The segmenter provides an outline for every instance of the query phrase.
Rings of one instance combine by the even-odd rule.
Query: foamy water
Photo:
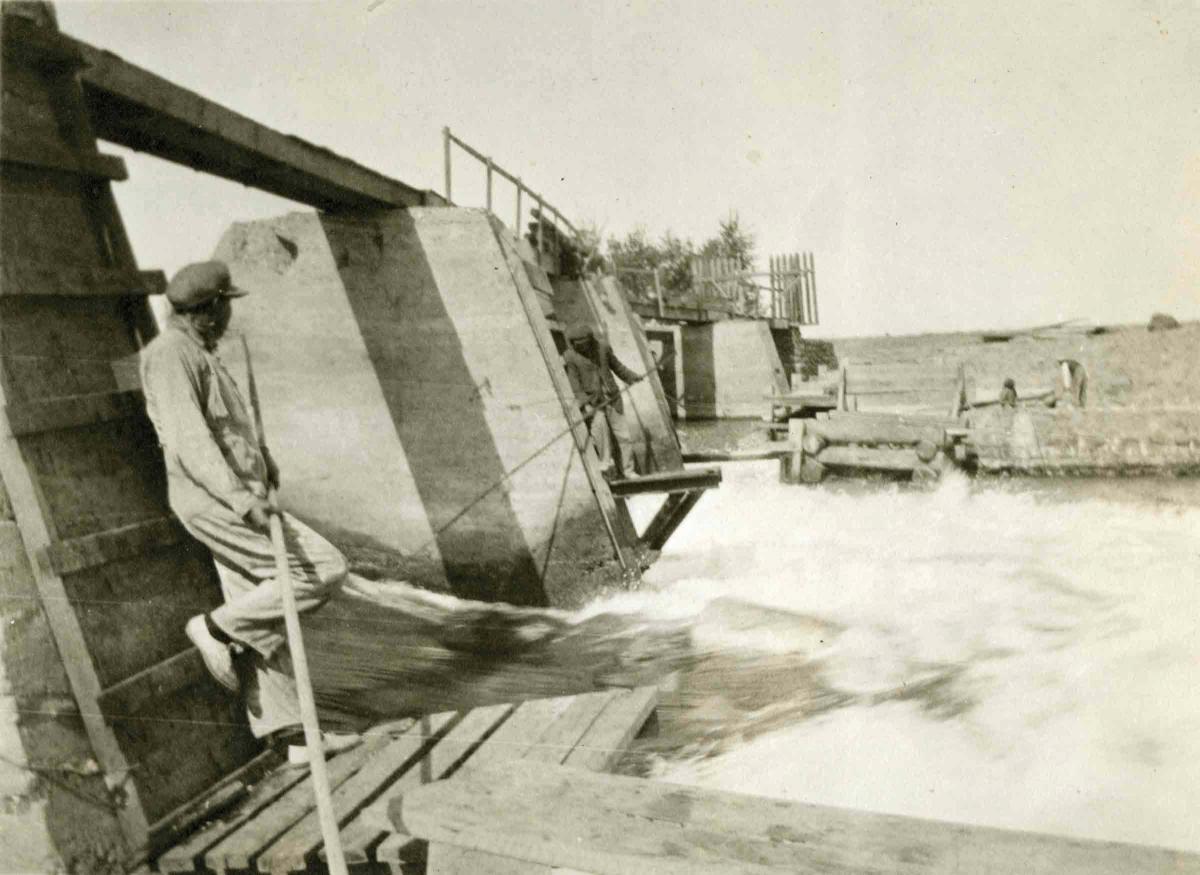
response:
[[[855,808],[1200,851],[1200,495],[1200,483],[1174,486],[1173,504],[1156,506],[1152,485],[1140,484],[1141,499],[1120,500],[1119,483],[1093,491],[1081,486],[1072,502],[952,479],[930,494],[882,486],[853,492],[780,486],[771,465],[728,466],[723,488],[705,497],[647,577],[648,588],[593,607],[673,618],[695,615],[729,595],[769,608],[761,622],[697,620],[695,636],[700,653],[680,678],[680,696],[653,748],[653,771],[666,780]]]

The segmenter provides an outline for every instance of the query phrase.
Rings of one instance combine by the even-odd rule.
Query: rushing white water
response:
[[[697,657],[681,674],[679,695],[651,749],[653,772],[664,779],[824,804],[1092,838],[1200,849],[1200,482],[1164,484],[1174,498],[1156,502],[1152,481],[1134,486],[1143,497],[1122,499],[1120,482],[1100,486],[981,487],[953,478],[931,493],[886,486],[845,490],[780,486],[772,465],[728,466],[724,487],[705,497],[647,577],[648,588],[592,607],[662,617],[696,616]],[[713,601],[729,595],[768,607],[761,617],[712,623]]]

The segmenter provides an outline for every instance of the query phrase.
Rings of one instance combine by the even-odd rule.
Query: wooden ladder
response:
[[[137,349],[156,332],[147,297],[165,288],[162,272],[138,270],[112,194],[110,182],[127,178],[122,160],[100,154],[82,103],[78,74],[84,63],[76,48],[53,27],[5,11],[3,18],[3,94],[0,151],[4,219],[0,233],[0,468],[43,609],[97,763],[104,776],[132,861],[144,857],[168,839],[198,798],[259,752],[237,699],[218,692],[182,632],[186,618],[221,602],[212,558],[184,533],[167,508],[164,467],[153,430],[145,414],[136,376]]]

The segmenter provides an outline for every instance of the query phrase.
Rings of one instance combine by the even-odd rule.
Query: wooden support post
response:
[[[489,156],[486,160],[486,208],[489,213],[492,212],[493,196],[493,161]]]
[[[837,410],[842,411],[848,411],[846,390],[847,384],[846,366],[844,364],[839,367],[838,383]]]
[[[788,421],[788,439],[790,452],[780,459],[780,482],[787,484],[793,484],[799,482],[804,460],[805,419],[793,418]]]
[[[537,240],[538,260],[540,266],[542,253],[544,252],[544,235],[543,231],[544,221],[544,202],[539,195],[537,198],[538,211],[537,218]]]
[[[641,546],[651,550],[660,550],[698,501],[703,494],[703,489],[694,491],[671,494],[647,527],[640,540]]]
[[[664,305],[662,293],[659,268],[655,267],[653,273],[655,292],[657,304],[657,311],[660,318],[664,316]]]
[[[443,127],[444,188],[445,197],[448,204],[452,204],[451,179],[451,135],[449,127]]]
[[[808,265],[811,291],[813,308],[813,325],[819,324],[819,310],[817,290],[815,275],[815,265],[813,253],[808,253]]]

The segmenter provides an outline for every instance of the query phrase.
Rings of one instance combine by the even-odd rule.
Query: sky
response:
[[[1101,324],[1145,322],[1155,310],[1200,319],[1200,2],[870,2],[792,2],[557,0],[339,0],[335,2],[58,2],[61,29],[283,132],[303,137],[416,187],[441,190],[443,125],[523,178],[575,224],[592,223],[610,237],[639,227],[704,240],[732,210],[756,236],[759,254],[813,252],[822,323],[811,335],[839,336],[1029,326],[1082,317]],[[141,266],[168,271],[210,254],[227,225],[305,207],[108,145],[105,150],[126,156],[131,178],[115,188]],[[483,170],[456,156],[453,196],[460,205],[483,206]],[[511,222],[511,193],[497,190],[496,212]]]

